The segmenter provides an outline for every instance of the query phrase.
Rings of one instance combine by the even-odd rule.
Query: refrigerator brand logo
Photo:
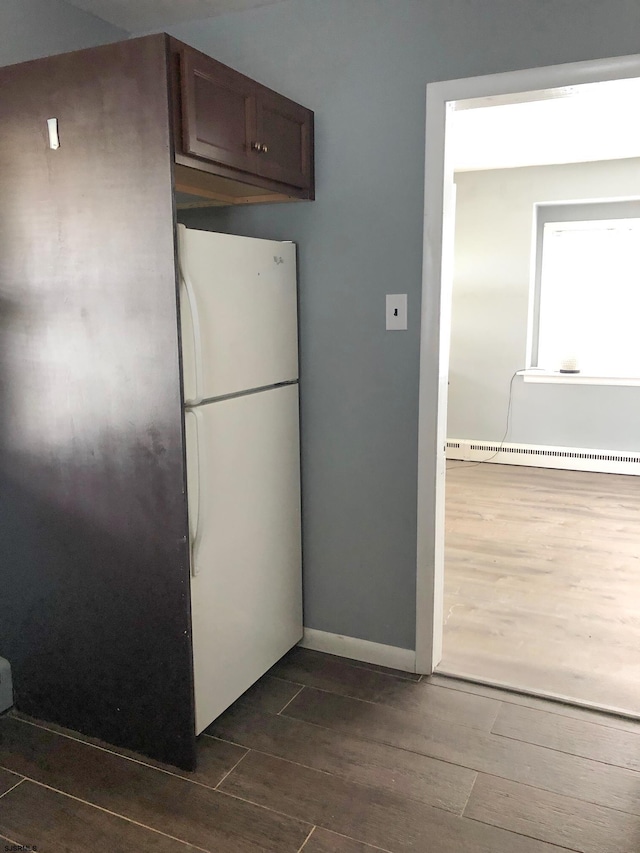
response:
[[[284,261],[282,257],[278,256],[274,256],[273,258],[276,265],[279,265],[284,263]]]

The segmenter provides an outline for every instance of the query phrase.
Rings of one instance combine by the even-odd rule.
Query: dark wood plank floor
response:
[[[444,654],[439,670],[541,693],[557,695],[594,705],[640,715],[640,477],[489,464],[474,465],[452,462],[447,467],[445,558],[445,603]]]
[[[196,774],[188,774],[12,712],[0,719],[0,839],[7,843],[37,846],[39,853],[120,853],[124,851],[239,853],[376,853],[558,853],[566,849],[583,853],[639,853],[640,842],[640,723],[438,677],[424,679],[296,648],[199,738],[200,765]]]

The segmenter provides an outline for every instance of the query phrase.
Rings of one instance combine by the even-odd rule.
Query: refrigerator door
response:
[[[297,379],[298,371],[296,256],[294,244],[242,237],[190,229],[178,225],[180,266],[183,369],[186,405],[196,405],[204,400]]]
[[[197,735],[210,724],[302,637],[299,441],[297,384],[199,406],[188,413],[187,459],[190,472],[189,497],[193,544],[191,585],[196,718]]]

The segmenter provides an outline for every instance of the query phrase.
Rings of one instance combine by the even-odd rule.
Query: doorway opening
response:
[[[417,662],[420,672],[438,671],[632,714],[640,710],[634,691],[640,670],[632,659],[623,660],[621,646],[637,647],[640,611],[630,599],[636,558],[626,540],[626,525],[640,517],[640,479],[626,475],[640,471],[640,455],[632,449],[629,418],[619,416],[627,405],[638,410],[640,368],[629,355],[616,367],[588,362],[608,323],[593,324],[621,297],[611,298],[611,264],[606,285],[589,295],[588,277],[595,263],[585,257],[601,236],[619,236],[640,217],[640,129],[632,107],[640,90],[640,57],[628,57],[434,84],[428,87],[420,432]],[[553,242],[583,247],[555,278],[570,279],[563,305],[553,305]],[[619,333],[600,349],[611,357],[623,336]],[[576,339],[574,315],[582,316],[583,340]],[[616,694],[613,678],[625,669]],[[591,688],[583,682],[590,669],[593,675]]]

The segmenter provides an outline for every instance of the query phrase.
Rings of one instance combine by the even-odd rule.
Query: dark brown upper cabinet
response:
[[[257,149],[251,145],[257,136],[256,127],[256,98],[253,84],[244,77],[212,59],[185,47],[181,52],[180,74],[182,109],[182,141],[184,153],[248,172],[257,171]]]
[[[311,181],[311,151],[312,117],[309,111],[292,101],[263,88],[256,97],[257,120],[256,125],[256,136],[259,154],[258,172],[266,177],[302,188],[309,188]]]
[[[190,47],[171,38],[173,111],[176,170],[176,190],[196,196],[200,195],[220,204],[250,203],[314,198],[313,115],[311,111]]]

